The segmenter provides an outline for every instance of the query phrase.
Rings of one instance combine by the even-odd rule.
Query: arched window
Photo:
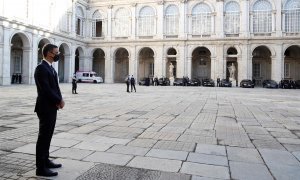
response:
[[[166,21],[165,34],[168,35],[178,35],[179,16],[178,10],[177,6],[173,5],[171,5],[167,7],[165,14],[165,23]]]
[[[76,34],[82,36],[83,36],[84,32],[83,34],[84,22],[84,15],[83,11],[81,7],[77,6],[76,11]]]
[[[97,11],[99,10],[95,11],[92,17],[92,37],[102,37],[103,35],[103,20],[101,15],[99,11]]]
[[[210,8],[207,4],[201,3],[199,4],[197,4],[192,10],[192,34],[195,35],[207,35],[211,34],[212,17]]]
[[[271,33],[272,29],[272,7],[270,3],[266,0],[258,0],[253,6],[253,33]]]
[[[285,31],[288,33],[299,33],[300,31],[300,1],[298,0],[288,0],[286,4],[284,9],[285,21]]]
[[[138,25],[139,31],[138,31],[140,36],[149,36],[154,35],[155,25],[155,14],[152,8],[148,6],[142,8],[139,14],[138,23]]]
[[[229,1],[225,6],[225,17],[224,22],[225,20],[225,24],[224,31],[225,29],[225,34],[237,34],[239,33],[240,23],[240,8],[238,3],[234,1]]]
[[[114,24],[114,33],[116,37],[128,37],[130,33],[130,29],[131,25],[130,20],[130,16],[128,12],[125,8],[119,8],[115,15]]]

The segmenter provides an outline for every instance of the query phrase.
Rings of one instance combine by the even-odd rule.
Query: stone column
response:
[[[114,63],[111,47],[109,47],[105,53],[106,54],[105,63],[105,75],[106,83],[113,83],[114,81]]]
[[[72,59],[71,61],[72,56],[70,55],[64,55],[64,62],[65,60],[64,64],[65,62],[64,67],[64,82],[71,82],[72,76],[73,78],[73,73],[74,73],[71,68],[72,68]]]
[[[188,0],[181,0],[179,6],[179,13],[180,17],[179,22],[179,38],[181,39],[185,39],[187,36],[186,31],[187,33],[186,29],[189,27],[185,27],[188,25],[187,20],[186,11],[187,13],[186,9],[186,5],[187,6],[185,2]]]
[[[243,79],[252,79],[252,55],[249,52],[249,45],[247,44],[243,44],[242,46],[241,44],[242,52],[241,50],[242,54],[240,55],[240,59],[238,59],[238,63],[239,81],[241,81]],[[250,65],[251,67],[249,67]]]
[[[276,54],[275,56],[271,56],[271,63],[272,67],[271,72],[272,72],[271,77],[271,79],[276,81],[279,82],[284,76],[284,61],[283,48],[282,44],[279,44],[275,46],[275,50]]]
[[[157,76],[164,75],[162,76],[166,77],[166,74],[164,69],[166,61],[166,58],[164,54],[163,53],[163,46],[164,45],[155,47],[156,54],[154,56],[154,75],[159,75]]]
[[[109,4],[107,11],[108,14],[107,15],[108,22],[107,25],[107,39],[110,40],[112,39],[112,7],[114,6],[110,5]]]
[[[135,79],[138,81],[140,77],[138,77],[138,62],[136,52],[136,47],[134,46],[133,45],[130,49],[129,64],[129,70],[130,74],[134,75]]]
[[[33,84],[34,80],[34,76],[33,72],[34,72],[33,68],[34,68],[32,64],[33,59],[32,56],[32,48],[30,47],[24,47],[23,50],[23,54],[22,77],[22,83],[25,84]]]
[[[158,1],[157,4],[158,4],[157,9],[157,17],[156,15],[157,20],[156,27],[157,31],[156,34],[158,39],[163,39],[164,33],[164,22],[163,24],[164,18],[164,1],[162,0],[163,1]]]
[[[83,60],[84,66],[83,67],[84,71],[92,71],[93,69],[92,70],[92,65],[93,57],[91,56],[86,56],[82,58],[84,59]],[[81,59],[80,57],[80,61],[81,63]]]
[[[71,35],[74,37],[76,37],[76,2],[73,2],[72,5],[72,16],[71,20],[72,18],[71,25]]]
[[[249,17],[250,19],[249,15],[250,17],[249,10],[249,0],[241,0],[240,4],[241,8],[240,19],[240,31],[241,37],[249,37],[250,34]]]
[[[184,76],[188,76],[190,79],[191,77],[192,71],[191,73],[192,69],[192,57],[190,56],[188,56],[186,60],[187,60],[185,64],[186,70],[185,68]]]
[[[11,30],[5,27],[4,26],[3,33],[4,37],[3,41],[4,45],[3,48],[3,52],[2,67],[2,72],[0,75],[0,84],[3,85],[10,85],[11,83],[10,71],[11,57],[11,46],[10,37],[11,33],[10,32]]]
[[[166,77],[167,77],[166,68],[168,67],[166,65],[167,61],[167,57],[165,56],[162,57],[161,70],[161,74],[160,72],[161,76]],[[159,74],[158,72],[157,74]]]
[[[277,36],[281,37],[282,35],[282,30],[283,32],[282,25],[283,24],[285,24],[281,22],[283,22],[282,15],[282,8],[281,1],[273,1],[276,3],[275,7],[276,5],[276,10],[277,10],[275,18],[276,18],[276,36]]]
[[[217,57],[215,56],[213,57],[211,57],[211,77],[210,78],[214,80],[216,79],[216,63],[217,65],[216,61]]]
[[[224,45],[222,44],[218,44],[220,45],[217,45],[216,49],[216,53],[215,70],[215,78],[219,77],[221,80],[224,76],[224,63],[226,67],[226,54],[224,52]],[[226,71],[225,72],[226,74]]]
[[[132,26],[131,33],[131,38],[132,40],[136,39],[136,34],[137,36],[136,29],[136,22],[137,24],[136,15],[136,6],[137,4],[135,3],[130,4],[132,5],[131,10],[132,15],[131,18],[131,25],[132,23],[131,28]]]
[[[215,30],[216,36],[217,37],[223,38],[224,36],[224,1],[222,0],[217,0],[216,11],[215,21],[216,26]]]
[[[176,74],[177,73],[176,77],[178,78],[182,78],[184,75],[184,69],[185,65],[184,67],[185,57],[186,57],[185,54],[185,46],[183,45],[178,47],[179,51],[177,54],[178,54],[176,58],[177,65],[176,69],[177,67],[176,72],[177,70]]]

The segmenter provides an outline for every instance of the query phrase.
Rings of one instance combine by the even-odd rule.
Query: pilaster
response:
[[[249,22],[250,17],[249,6],[249,0],[241,0],[240,3],[241,8],[240,19],[240,31],[241,37],[249,37],[250,35],[250,28],[249,24],[250,20]]]

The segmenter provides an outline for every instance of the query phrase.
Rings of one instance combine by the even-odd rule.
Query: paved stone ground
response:
[[[259,88],[250,89],[234,88],[184,87],[137,87],[137,93],[125,93],[125,84],[78,84],[78,95],[71,94],[71,84],[61,84],[61,89],[66,102],[65,108],[58,113],[57,125],[51,146],[51,157],[57,162],[63,163],[63,168],[58,169],[59,175],[53,179],[154,179],[190,179],[194,180],[213,179],[300,179],[300,90],[265,89]],[[0,179],[42,179],[35,176],[35,145],[38,128],[38,119],[33,112],[36,95],[35,85],[14,85],[12,86],[0,86]]]

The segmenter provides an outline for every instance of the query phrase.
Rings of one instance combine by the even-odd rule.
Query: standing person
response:
[[[56,164],[49,159],[49,150],[51,141],[55,126],[57,115],[57,110],[64,107],[65,103],[62,97],[58,82],[57,74],[55,70],[52,66],[52,63],[58,61],[59,57],[59,50],[57,46],[52,44],[46,44],[42,50],[43,55],[43,59],[40,64],[36,67],[34,75],[36,85],[38,94],[34,111],[36,112],[39,119],[39,130],[38,137],[36,145],[36,176],[44,176],[48,177],[52,176],[56,176],[59,174],[57,172],[53,172],[50,168],[58,168],[62,166],[61,164]]]
[[[19,79],[18,77],[19,81],[19,84],[21,84],[22,80],[22,76],[23,75],[19,74]]]
[[[72,79],[72,94],[78,94],[77,91],[77,79],[75,73],[74,74],[74,75]]]
[[[135,82],[135,78],[133,76],[132,74],[130,81],[131,87],[131,93],[133,89],[133,87],[136,93]]]
[[[130,75],[128,75],[128,76],[125,80],[127,87],[127,91],[129,94],[130,90],[129,92],[130,79]]]
[[[220,87],[220,79],[218,75],[217,80],[217,87]]]
[[[158,84],[158,80],[157,76],[155,76],[154,81],[154,86],[157,86]]]

